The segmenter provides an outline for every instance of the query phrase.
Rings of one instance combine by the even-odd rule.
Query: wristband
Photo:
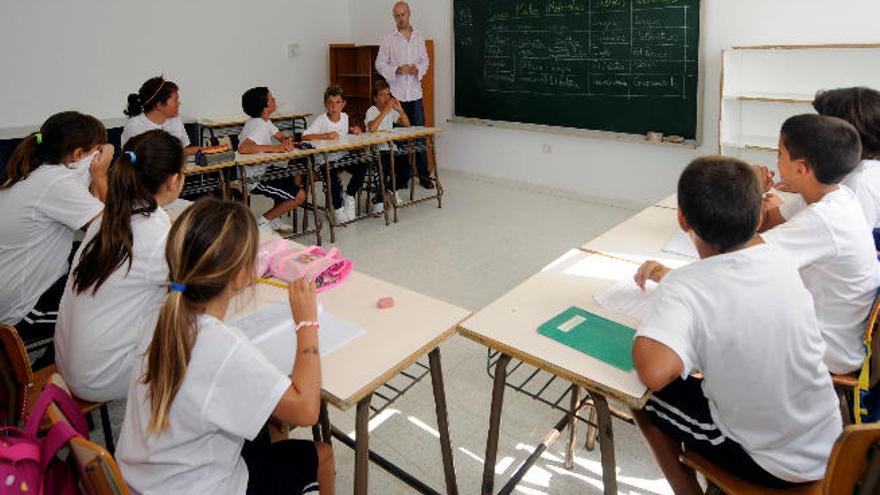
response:
[[[299,333],[299,330],[305,327],[314,327],[317,331],[320,327],[320,324],[318,322],[314,321],[301,321],[296,324],[295,328],[295,332]]]

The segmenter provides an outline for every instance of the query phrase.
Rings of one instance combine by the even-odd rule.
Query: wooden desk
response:
[[[632,276],[638,264],[576,249],[572,249],[512,290],[459,325],[460,334],[502,353],[496,367],[483,476],[482,494],[493,494],[496,458],[507,366],[512,357],[571,382],[572,410],[577,411],[585,402],[579,402],[580,387],[588,390],[597,414],[605,494],[617,494],[611,413],[606,397],[620,401],[632,408],[641,409],[649,396],[646,387],[640,382],[634,370],[626,372],[538,333],[536,328],[571,306],[577,306],[636,329],[639,321],[605,310],[592,298],[625,277]],[[573,419],[572,413],[565,416],[499,493],[510,493],[531,465]],[[569,440],[571,446],[574,439],[573,430]]]
[[[241,115],[231,115],[212,118],[204,118],[198,120],[201,145],[205,146],[209,144],[206,139],[205,130],[210,134],[210,138],[218,138],[226,136],[239,134],[245,123],[249,117]],[[281,111],[271,115],[270,120],[282,131],[289,130],[294,132],[299,122],[303,131],[307,126],[307,120],[305,120],[313,114],[305,112],[295,112]]]
[[[656,260],[672,268],[680,267],[694,261],[694,258],[662,251],[666,244],[679,229],[677,218],[677,210],[658,206],[649,206],[634,216],[581,246],[582,250],[602,253],[610,256],[619,257],[639,264],[650,259]]]
[[[354,271],[346,282],[318,296],[325,310],[364,328],[365,333],[322,359],[322,381],[323,397],[320,438],[329,443],[332,430],[324,403],[328,402],[342,411],[356,406],[355,473],[355,494],[368,493],[367,474],[369,456],[378,457],[368,449],[369,436],[368,423],[372,394],[381,385],[426,354],[429,358],[447,489],[447,493],[457,493],[457,488],[449,432],[440,358],[439,344],[454,334],[457,324],[470,313],[466,310],[358,272]],[[227,319],[269,303],[287,299],[287,290],[266,284],[257,284],[255,298],[248,303],[248,294],[244,294],[231,304]],[[391,309],[381,310],[376,307],[377,298],[393,296],[397,304]],[[261,232],[262,241],[277,236],[264,228]],[[264,341],[263,345],[271,345],[271,341]]]

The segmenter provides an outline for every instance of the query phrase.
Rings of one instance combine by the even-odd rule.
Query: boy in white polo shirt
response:
[[[242,96],[242,109],[250,118],[245,124],[239,136],[238,152],[242,154],[263,153],[277,153],[288,152],[294,150],[292,139],[281,132],[268,118],[277,110],[276,100],[267,87],[255,87],[246,91]],[[250,192],[271,198],[274,202],[274,206],[257,219],[258,226],[268,226],[280,232],[292,232],[293,226],[279,218],[297,207],[305,201],[305,192],[296,182],[294,177],[282,177],[248,183],[248,188]],[[269,164],[248,166],[248,176],[258,178],[267,173],[275,172],[279,168]]]
[[[651,314],[642,321],[633,346],[633,358],[640,380],[655,393],[643,411],[634,411],[634,416],[675,494],[702,494],[693,472],[678,461],[683,445],[738,476],[765,486],[784,486],[823,478],[832,446],[843,428],[828,368],[822,363],[825,347],[813,310],[810,295],[803,285],[793,258],[780,247],[763,243],[756,233],[761,216],[762,192],[757,174],[746,164],[730,157],[703,157],[694,161],[683,171],[678,184],[678,220],[702,259],[673,271],[654,261],[645,262],[634,277],[641,287],[649,279],[660,283]],[[690,376],[695,369],[704,373],[702,381]]]
[[[324,104],[326,112],[317,117],[309,126],[304,133],[303,140],[336,140],[348,134],[361,134],[362,130],[356,126],[349,126],[349,119],[347,113],[343,112],[346,103],[344,97],[343,89],[336,84],[328,86],[324,93]],[[354,196],[362,186],[368,169],[367,164],[360,163],[345,167],[351,175],[344,197],[340,177],[342,167],[335,167],[333,163],[338,161],[345,156],[346,152],[336,152],[328,154],[328,159],[331,163],[330,178],[324,177],[325,182],[329,180],[332,203],[334,211],[334,223],[338,225],[355,219],[355,201]],[[322,166],[320,170],[323,174],[323,156],[316,156],[316,164]]]
[[[778,208],[766,212],[761,237],[767,243],[777,245],[788,251],[798,265],[804,284],[812,295],[819,326],[827,345],[825,362],[833,373],[841,374],[853,372],[861,366],[865,357],[862,341],[867,318],[880,280],[880,272],[870,228],[866,222],[859,203],[851,189],[839,183],[856,168],[862,155],[859,134],[852,125],[838,118],[811,114],[792,116],[783,124],[779,141],[778,166],[783,183],[799,193],[807,206],[786,220]]]
[[[391,131],[395,125],[402,127],[410,127],[410,121],[400,102],[390,94],[390,85],[385,80],[379,80],[374,85],[372,92],[374,103],[367,111],[365,117],[365,122],[368,132]],[[385,189],[388,194],[393,193],[398,204],[402,203],[397,194],[398,190],[406,189],[411,175],[410,163],[406,155],[395,155],[394,160],[395,165],[394,169],[395,177],[393,182],[391,175],[391,154],[396,151],[396,146],[392,143],[385,143],[379,145],[381,163],[384,170]],[[382,198],[374,198],[374,204],[381,206]],[[373,210],[382,211],[378,207]]]

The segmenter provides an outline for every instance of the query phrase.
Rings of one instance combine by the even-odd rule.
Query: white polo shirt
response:
[[[29,177],[0,192],[0,264],[0,323],[15,325],[34,307],[42,294],[69,271],[68,259],[74,241],[74,231],[83,227],[103,210],[103,204],[89,192],[80,175],[64,165],[42,165],[32,172]]]
[[[157,124],[149,119],[144,112],[134,117],[129,118],[123,130],[121,138],[121,146],[124,147],[128,140],[147,131],[157,129],[161,129],[178,138],[184,148],[190,146],[190,140],[187,134],[182,120],[179,116],[165,120],[163,124]]]
[[[239,145],[247,140],[251,140],[254,144],[265,146],[271,145],[277,142],[274,137],[280,130],[269,120],[265,120],[261,118],[250,118],[245,124],[239,135]],[[247,171],[249,177],[261,177],[270,166],[270,164],[259,164],[261,165],[248,166]],[[253,190],[256,186],[258,182],[249,182],[248,186],[249,190]]]
[[[811,292],[820,329],[827,344],[826,363],[831,371],[838,374],[852,372],[861,366],[865,356],[862,343],[867,317],[874,300],[877,288],[880,283],[880,273],[872,236],[859,204],[852,191],[842,184],[837,190],[827,194],[820,200],[799,211],[785,222],[760,235],[768,243],[777,245],[786,250],[798,265],[805,286]]]
[[[695,369],[703,372],[703,392],[708,400],[711,416],[723,435],[739,443],[758,465],[779,478],[794,482],[814,480],[823,478],[830,451],[843,426],[828,369],[822,362],[825,347],[813,310],[810,296],[798,275],[797,266],[789,253],[774,245],[761,244],[739,251],[713,256],[672,271],[661,282],[650,314],[642,323],[636,335],[660,342],[674,351],[683,363],[682,379],[687,378]]]
[[[393,130],[395,122],[399,121],[400,115],[396,110],[391,109],[381,121],[377,130],[382,131],[388,131]],[[381,111],[374,105],[367,110],[365,117],[365,124],[367,125],[381,114]],[[377,147],[381,150],[390,150],[393,145],[392,143],[382,143]]]
[[[341,112],[339,120],[336,122],[331,121],[325,112],[314,119],[314,120],[304,132],[304,135],[317,134],[321,134],[329,132],[337,132],[340,138],[349,134],[349,119],[347,113]],[[327,154],[330,161],[339,160],[345,153],[343,152],[335,152]],[[315,164],[324,164],[324,157],[322,153],[315,156]]]
[[[126,481],[135,491],[144,495],[178,493],[197,495],[232,494],[245,494],[248,480],[248,469],[240,453],[245,439],[255,438],[292,382],[271,363],[242,332],[204,313],[197,318],[197,336],[185,377],[169,409],[168,429],[158,434],[147,434],[150,410],[146,386],[138,379],[145,370],[145,356],[141,357],[149,342],[142,344],[131,380],[125,417],[120,435],[116,458]]]
[[[168,267],[165,257],[165,248],[171,222],[165,211],[160,207],[148,216],[137,214],[131,217],[133,243],[130,269],[128,259],[111,274],[94,295],[91,288],[78,295],[72,288],[73,277],[69,278],[61,301],[55,334],[56,363],[62,376],[76,396],[93,402],[103,402],[126,397],[137,346],[152,329],[143,328],[143,321],[154,319],[168,292]],[[84,248],[99,232],[101,224],[100,218],[90,226],[74,259],[74,266],[78,265]]]

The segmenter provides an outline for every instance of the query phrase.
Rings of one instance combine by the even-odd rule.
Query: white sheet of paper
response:
[[[594,299],[604,308],[641,321],[647,317],[652,306],[657,287],[656,283],[649,280],[644,290],[638,287],[630,277],[620,281],[602,293],[594,295]]]
[[[662,251],[665,252],[694,258],[698,258],[699,256],[693,244],[684,232],[679,229],[671,238],[663,248]]]
[[[227,323],[243,331],[277,368],[286,374],[291,372],[296,351],[295,327],[289,305],[286,301],[280,301],[261,308],[255,312],[239,316]],[[365,329],[337,316],[324,311],[319,311],[319,348],[322,358],[365,333]]]

